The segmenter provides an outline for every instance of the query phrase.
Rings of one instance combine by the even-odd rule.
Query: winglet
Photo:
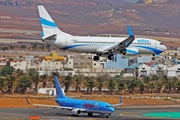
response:
[[[25,97],[27,103],[31,105],[31,104],[28,99],[29,98]]]
[[[122,105],[123,104],[122,97],[121,95],[120,97],[120,105]]]
[[[134,35],[130,26],[128,26],[128,33],[130,37],[134,37]]]
[[[120,103],[119,104],[115,104],[111,105],[115,107],[116,106],[121,106],[123,104],[122,97],[121,95],[120,97]]]

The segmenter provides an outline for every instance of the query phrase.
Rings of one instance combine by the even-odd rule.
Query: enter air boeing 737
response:
[[[83,112],[88,113],[88,116],[93,116],[93,113],[95,113],[106,116],[107,119],[114,111],[114,107],[122,105],[122,97],[120,97],[120,103],[118,104],[114,104],[112,105],[106,102],[91,100],[87,100],[77,99],[69,98],[63,94],[63,92],[61,88],[61,86],[57,77],[58,76],[54,76],[54,80],[56,89],[56,101],[59,106],[50,105],[38,104],[33,104],[31,105],[38,106],[42,106],[46,107],[59,108],[69,110],[74,115],[81,115],[82,113]],[[30,103],[26,97],[26,100],[29,105]]]
[[[43,32],[42,33],[42,40],[46,43],[53,45],[63,50],[67,50],[75,52],[96,54],[93,59],[95,60],[99,60],[101,58],[98,56],[107,56],[109,60],[113,60],[114,58],[114,54],[132,55],[145,54],[152,54],[153,56],[153,60],[155,55],[159,55],[168,48],[167,47],[157,40],[145,38],[135,38],[131,29],[129,25],[128,28],[129,37],[125,38],[126,37],[104,37],[78,36],[74,36],[64,32],[60,30],[56,24],[50,16],[44,7],[44,6],[39,5],[41,6],[38,6],[39,16],[40,14],[40,20]]]

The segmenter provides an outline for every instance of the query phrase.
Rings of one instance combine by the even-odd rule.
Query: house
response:
[[[180,64],[176,64],[178,65],[175,65],[171,67],[168,68],[168,77],[180,77]]]
[[[104,69],[123,69],[128,67],[128,59],[124,58],[122,58],[122,56],[118,54],[114,55],[115,59],[114,61],[105,62],[104,65]]]

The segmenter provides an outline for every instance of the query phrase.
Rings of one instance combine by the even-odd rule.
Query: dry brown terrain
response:
[[[120,4],[123,3],[116,0],[107,1],[91,0],[78,0],[74,1],[70,0],[38,0],[34,1],[30,0],[18,0],[18,6],[13,6],[2,4],[0,6],[0,17],[1,15],[0,22],[1,28],[15,29],[28,30],[41,30],[37,9],[37,5],[44,5],[53,18],[57,23],[60,28],[64,31],[74,35],[96,35],[102,33],[111,33],[109,34],[118,33],[128,33],[125,26],[129,25],[133,26],[135,34],[146,34],[145,32],[144,30],[147,29],[151,31],[156,28],[160,28],[160,32],[155,32],[146,33],[149,35],[167,36],[174,37],[179,37],[180,29],[179,30],[180,25],[178,20],[180,19],[179,8],[180,3],[179,0],[171,2],[160,4]],[[168,35],[164,34],[163,31],[168,31],[171,33]],[[179,34],[173,34],[174,32]],[[5,0],[0,0],[2,2]]]
[[[0,108],[29,108],[34,107],[36,106],[32,106],[26,103],[26,101],[24,97],[26,96],[28,97],[30,102],[34,104],[44,104],[53,105],[57,105],[54,100],[55,98],[48,98],[41,95],[38,96],[38,97],[34,95],[21,95],[15,94],[17,95],[2,95],[0,98]],[[159,99],[140,98],[133,98],[123,97],[123,106],[147,106],[164,105],[179,105],[180,103],[180,101],[169,100]],[[79,98],[84,99],[98,100],[108,102],[112,104],[116,104],[119,103],[119,97],[117,95],[113,96],[114,95],[110,96],[106,95],[107,96],[101,95],[102,96],[92,95],[86,95],[86,96],[79,94],[78,95],[76,94],[77,95],[73,97],[80,96]],[[72,93],[71,96],[73,96]],[[43,97],[45,98],[42,98]]]

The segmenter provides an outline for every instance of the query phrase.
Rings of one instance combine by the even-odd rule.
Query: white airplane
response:
[[[101,58],[98,56],[108,56],[109,61],[114,59],[114,54],[132,55],[145,54],[152,54],[153,56],[153,60],[155,55],[160,55],[163,51],[167,50],[167,47],[157,40],[145,38],[135,38],[131,29],[129,25],[128,28],[129,37],[125,38],[126,37],[101,37],[93,36],[95,37],[87,36],[74,36],[64,32],[60,30],[56,24],[50,16],[44,7],[44,6],[39,5],[38,8],[39,13],[40,17],[40,21],[42,26],[43,33],[42,31],[42,40],[46,43],[53,45],[63,50],[67,50],[75,52],[96,54],[93,59],[95,60],[99,60]]]

